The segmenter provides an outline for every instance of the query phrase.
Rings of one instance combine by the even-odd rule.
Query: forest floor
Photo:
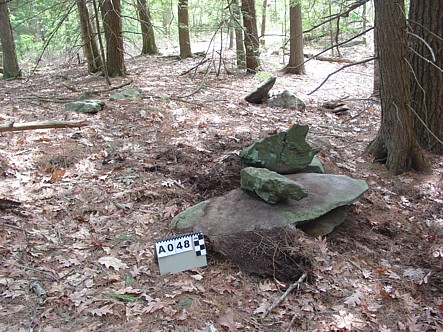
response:
[[[256,87],[264,77],[227,72],[233,65],[229,62],[219,64],[216,58],[185,74],[201,61],[201,57],[179,61],[171,56],[136,57],[127,63],[129,77],[112,79],[113,86],[134,80],[128,87],[140,89],[144,97],[138,100],[109,101],[109,91],[94,95],[106,102],[105,109],[94,116],[66,111],[59,98],[77,99],[83,91],[108,89],[102,77],[87,74],[85,65],[41,68],[30,79],[0,82],[0,123],[54,120],[74,121],[85,120],[89,125],[80,129],[50,129],[0,134],[0,198],[21,202],[20,206],[0,210],[0,331],[362,331],[443,331],[443,157],[427,154],[434,170],[432,175],[409,172],[395,177],[363,151],[376,134],[380,118],[380,103],[372,97],[372,68],[370,64],[352,67],[334,76],[316,93],[308,95],[328,74],[342,66],[336,63],[313,61],[307,62],[307,76],[278,75],[275,89],[288,89],[306,101],[307,111],[301,112],[245,103],[243,96]],[[326,237],[315,239],[323,254],[315,258],[315,279],[303,283],[265,318],[264,313],[283,293],[288,286],[278,281],[245,274],[223,257],[209,253],[208,267],[161,277],[154,256],[154,241],[173,235],[169,225],[172,217],[189,206],[238,187],[240,165],[239,151],[258,139],[287,128],[293,123],[305,123],[311,126],[307,141],[321,149],[319,156],[330,173],[343,174],[366,181],[370,190],[348,209],[347,220]],[[324,102],[345,98],[350,111],[339,116],[322,107]],[[281,55],[266,60],[280,66]]]

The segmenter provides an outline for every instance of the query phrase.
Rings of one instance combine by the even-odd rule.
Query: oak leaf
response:
[[[128,266],[119,259],[115,257],[111,256],[104,256],[100,258],[99,257],[98,262],[101,264],[106,266],[106,268],[110,268],[111,267],[115,269],[115,270],[119,270],[121,268],[128,268]]]

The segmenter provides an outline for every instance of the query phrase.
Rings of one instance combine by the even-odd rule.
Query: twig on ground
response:
[[[263,316],[263,318],[266,318],[274,309],[280,305],[283,301],[295,288],[299,288],[300,284],[304,281],[306,277],[306,273],[303,273],[297,281],[293,283],[277,301],[267,309]]]
[[[183,76],[189,73],[193,70],[195,69],[196,70],[202,65],[210,60],[209,58],[204,58],[206,59],[202,59],[199,63],[188,70],[184,72],[183,72],[178,76]]]

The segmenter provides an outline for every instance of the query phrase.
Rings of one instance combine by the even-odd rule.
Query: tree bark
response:
[[[241,25],[242,19],[240,8],[239,0],[234,0],[232,3],[232,11],[233,19],[235,23],[235,29],[236,51],[236,60],[238,69],[245,69],[245,54],[244,43],[243,26]]]
[[[16,54],[15,45],[13,37],[12,29],[11,27],[7,2],[0,2],[0,39],[2,48],[3,58],[3,79],[14,78],[19,77],[21,74]]]
[[[246,69],[248,73],[254,73],[262,69],[261,68],[259,57],[259,40],[258,36],[256,16],[255,5],[255,0],[242,0],[241,7],[244,29],[245,36],[244,37],[244,44],[246,52]]]
[[[105,34],[106,44],[106,64],[108,75],[111,77],[122,76],[126,76],[126,70],[124,62],[124,56],[123,39],[122,28],[121,13],[120,0],[100,0],[100,6]]]
[[[306,74],[304,63],[303,42],[302,15],[301,7],[301,3],[299,2],[296,4],[290,2],[290,53],[289,62],[285,69],[285,73],[296,74]]]
[[[261,27],[261,31],[260,42],[262,46],[265,46],[265,34],[266,30],[267,4],[267,0],[263,0],[262,7],[262,14]]]
[[[374,61],[374,67],[373,87],[373,91],[372,95],[376,97],[380,97],[380,70],[379,61],[377,57]],[[378,53],[377,28],[375,28],[374,31],[374,53],[376,57]]]
[[[151,55],[158,54],[158,49],[155,41],[155,37],[152,23],[150,11],[147,5],[146,0],[137,0],[137,10],[141,26],[143,44],[142,49],[142,54],[146,54]]]
[[[409,35],[409,44],[412,50],[410,56],[413,73],[411,84],[412,106],[416,113],[413,123],[415,133],[419,142],[424,149],[439,154],[443,154],[443,42],[442,38],[443,34],[443,4],[441,0],[411,0],[409,14],[411,32]]]
[[[430,171],[429,165],[415,137],[412,126],[413,114],[411,110],[410,81],[410,71],[406,60],[408,54],[406,28],[406,19],[404,15],[404,0],[375,0],[375,25],[377,29],[378,53],[380,67],[382,115],[380,129],[375,139],[365,151],[377,161],[386,163],[388,170],[395,174],[401,174],[411,168],[420,171]]]
[[[96,40],[95,40],[90,18],[88,10],[86,4],[86,0],[77,0],[77,5],[80,27],[83,44],[83,50],[87,60],[89,73],[94,73],[102,70],[102,61],[97,44]]]
[[[188,0],[179,0],[178,9],[179,40],[180,52],[180,58],[185,59],[193,56],[191,49],[190,41],[189,22],[188,4]]]

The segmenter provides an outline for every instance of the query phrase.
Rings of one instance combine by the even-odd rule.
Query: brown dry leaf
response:
[[[51,180],[55,180],[64,176],[66,172],[66,170],[58,167],[57,168],[56,167],[51,175]]]
[[[104,256],[98,259],[98,261],[99,263],[104,265],[108,268],[112,267],[113,268],[116,270],[118,270],[121,268],[128,268],[128,266],[119,259],[115,257],[111,256]]]
[[[164,208],[163,215],[166,218],[171,218],[175,216],[178,210],[178,208],[176,204],[171,205],[173,206],[167,206]]]
[[[112,307],[112,305],[106,305],[100,308],[87,310],[93,315],[91,316],[104,316],[108,314],[113,314]]]
[[[237,330],[234,320],[234,316],[233,313],[232,308],[228,308],[227,311],[216,320],[217,323],[222,326],[227,327],[230,332],[236,332]]]
[[[350,306],[355,307],[358,305],[360,305],[364,297],[364,295],[362,292],[358,291],[355,292],[355,293],[345,299],[344,303]]]

